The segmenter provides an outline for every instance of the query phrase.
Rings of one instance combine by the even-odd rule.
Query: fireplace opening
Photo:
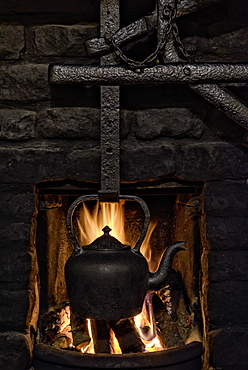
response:
[[[69,181],[40,182],[37,187],[39,202],[37,222],[37,251],[40,280],[40,310],[35,357],[39,356],[39,346],[46,346],[46,351],[60,351],[63,358],[65,352],[70,358],[83,354],[110,355],[127,354],[139,356],[143,353],[164,353],[196,343],[200,344],[202,336],[201,293],[200,241],[201,223],[201,203],[203,184],[181,181],[163,180],[135,183],[126,183],[121,185],[121,193],[139,196],[145,201],[150,211],[151,219],[148,232],[141,248],[141,252],[147,260],[150,272],[155,272],[165,249],[171,244],[180,240],[186,241],[186,250],[178,252],[174,258],[168,281],[159,291],[146,294],[142,311],[139,315],[118,320],[105,320],[83,319],[73,314],[70,307],[64,273],[65,264],[75,248],[66,228],[66,218],[68,209],[78,196],[97,193],[98,185],[93,183]],[[144,215],[142,208],[137,202],[128,200],[117,203],[100,203],[94,200],[80,203],[74,212],[73,221],[73,228],[80,246],[89,244],[103,233],[102,229],[107,225],[112,229],[110,233],[122,243],[134,246],[143,227]],[[35,359],[36,367],[39,368],[39,360]],[[199,362],[201,351],[198,355]]]

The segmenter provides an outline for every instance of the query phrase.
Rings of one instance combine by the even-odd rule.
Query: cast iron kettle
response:
[[[124,318],[135,316],[141,312],[144,299],[147,292],[158,290],[164,286],[167,279],[174,255],[179,251],[185,249],[183,246],[186,242],[176,242],[169,246],[162,257],[159,268],[155,273],[149,272],[147,261],[140,252],[140,247],[145,237],[148,227],[150,216],[148,208],[146,204],[142,199],[132,196],[119,196],[120,199],[134,200],[140,203],[145,214],[145,222],[139,239],[133,249],[129,245],[124,245],[108,233],[112,230],[106,225],[103,229],[104,234],[88,245],[80,247],[76,238],[73,232],[72,221],[73,212],[80,202],[88,200],[98,199],[97,195],[80,196],[73,202],[68,211],[67,218],[67,228],[74,244],[75,250],[71,256],[67,261],[65,267],[65,276],[69,299],[72,311],[77,316],[84,318],[107,320],[118,320]]]

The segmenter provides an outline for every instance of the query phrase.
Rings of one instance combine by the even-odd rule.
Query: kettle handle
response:
[[[150,212],[147,205],[144,200],[136,196],[128,195],[121,195],[120,194],[119,199],[129,200],[133,200],[138,202],[141,206],[143,210],[145,217],[143,228],[141,232],[140,236],[133,249],[134,251],[139,252],[142,244],[145,238],[148,228],[150,220]]]
[[[81,248],[73,231],[72,217],[75,210],[79,203],[89,200],[99,200],[99,196],[96,194],[92,194],[94,195],[84,195],[77,198],[71,205],[68,210],[66,220],[66,224],[68,232],[73,242],[75,250],[76,253],[80,253],[82,249]],[[136,196],[128,195],[119,195],[119,199],[126,200],[133,200],[138,202],[141,206],[144,212],[145,216],[144,224],[140,236],[133,249],[134,251],[139,252],[143,241],[145,238],[148,228],[150,220],[150,213],[147,204],[140,198]]]

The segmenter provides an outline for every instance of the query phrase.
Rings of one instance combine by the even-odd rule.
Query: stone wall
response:
[[[37,292],[38,286],[34,228],[36,222],[34,185],[41,181],[64,179],[99,181],[100,160],[99,139],[99,88],[90,86],[50,86],[48,82],[48,68],[50,63],[78,63],[86,65],[99,63],[97,59],[88,59],[83,46],[84,40],[98,35],[98,23],[99,17],[98,2],[83,0],[41,2],[8,0],[2,2],[0,13],[1,57],[2,73],[0,110],[1,124],[1,158],[0,167],[2,172],[1,251],[0,285],[1,299],[0,333],[1,343],[0,362],[3,369],[26,369],[31,359],[32,344],[37,316]],[[203,281],[209,292],[204,288],[206,349],[210,347],[210,364],[214,369],[231,370],[247,370],[247,344],[248,340],[247,301],[248,278],[247,273],[248,246],[247,239],[247,185],[245,180],[248,172],[245,130],[232,121],[186,86],[168,85],[162,86],[122,86],[121,91],[121,181],[133,181],[153,179],[162,177],[205,182],[205,209],[202,217],[207,231],[202,237]],[[223,61],[242,62],[247,61],[247,4],[245,0],[234,2],[227,0],[180,18],[178,24],[181,37],[188,52],[198,61]],[[153,10],[154,2],[125,1],[122,5],[123,25],[134,19]],[[245,84],[234,84],[228,88],[247,102],[247,90]]]

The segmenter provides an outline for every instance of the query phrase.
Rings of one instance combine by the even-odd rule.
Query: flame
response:
[[[98,237],[102,235],[102,228],[107,225],[112,229],[111,234],[123,243],[126,243],[125,228],[124,207],[125,201],[121,201],[118,203],[101,203],[97,202],[96,206],[90,211],[84,202],[78,218],[78,224],[80,232],[80,241],[82,245],[89,244]],[[161,342],[157,333],[155,320],[152,307],[152,293],[148,293],[144,301],[142,312],[133,318],[138,332],[142,341],[145,345],[145,349],[144,352],[150,352],[163,350],[165,348]],[[151,222],[149,226],[147,234],[141,248],[141,252],[147,260],[150,270],[153,271],[156,269],[151,257],[150,238],[157,224]],[[122,353],[118,341],[115,336],[114,332],[110,328],[110,343],[111,353],[118,354]],[[89,345],[82,351],[85,353],[95,353],[90,320],[87,320],[89,334],[92,339]]]
[[[154,262],[152,259],[152,250],[150,244],[150,240],[153,232],[157,225],[157,223],[151,221],[148,228],[146,236],[142,244],[140,251],[146,259],[148,263],[149,269],[151,272],[155,272],[153,271],[156,270],[157,264],[156,262],[156,267],[154,267]]]
[[[86,347],[81,349],[81,352],[84,353],[88,353],[93,354],[95,353],[94,348],[94,344],[92,332],[91,326],[90,319],[86,319],[88,331],[89,335],[91,339],[89,344]]]
[[[113,330],[111,328],[110,331],[110,343],[111,353],[114,354],[122,354],[121,347],[120,349],[119,343],[117,339]]]
[[[152,304],[152,293],[148,293],[145,298],[142,310],[140,314],[134,317],[135,324],[139,333],[140,337],[145,345],[145,352],[153,352],[158,351],[166,349],[165,348],[159,337],[157,333],[155,317],[154,316]]]
[[[80,232],[80,240],[81,244],[89,244],[98,237],[103,234],[102,229],[107,225],[113,230],[109,233],[123,243],[125,243],[124,220],[124,201],[120,201],[119,203],[99,203],[98,201],[96,205],[91,212],[87,207],[85,203],[83,203],[82,210],[80,213],[78,220],[78,224]]]

